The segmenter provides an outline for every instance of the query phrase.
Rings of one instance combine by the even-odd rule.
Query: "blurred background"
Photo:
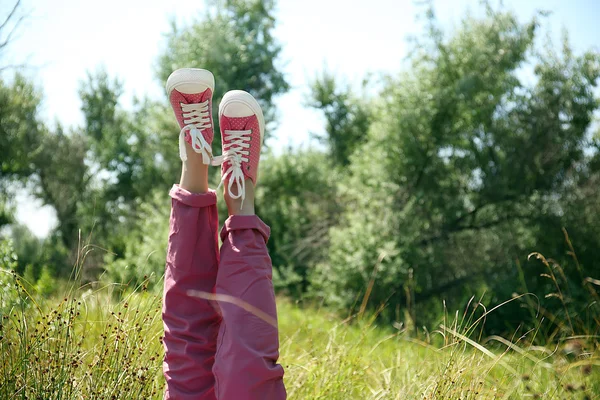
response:
[[[600,3],[592,0],[556,1],[340,1],[293,0],[151,1],[2,0],[0,10],[0,268],[9,265],[49,296],[69,277],[83,244],[94,245],[85,262],[85,281],[135,285],[148,278],[159,291],[164,266],[169,210],[168,188],[179,179],[180,163],[177,150],[178,130],[163,89],[167,76],[181,66],[207,68],[216,75],[215,110],[227,89],[245,89],[259,99],[269,122],[258,191],[257,212],[273,229],[269,245],[275,271],[274,285],[280,295],[348,314],[361,310],[376,312],[382,324],[401,323],[413,330],[435,327],[444,316],[474,299],[489,307],[511,299],[515,300],[486,319],[487,333],[510,333],[522,325],[535,324],[549,337],[558,332],[598,332],[600,226],[599,37]],[[547,256],[549,261],[527,256],[535,251]],[[211,182],[218,183],[216,168]]]

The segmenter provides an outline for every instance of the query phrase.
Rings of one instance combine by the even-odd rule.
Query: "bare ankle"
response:
[[[182,164],[182,172],[180,182],[180,187],[192,193],[204,193],[208,192],[208,165],[203,163],[201,157],[197,157],[198,154],[190,155],[188,151],[188,159]]]
[[[224,197],[228,210],[229,215],[255,215],[254,200],[254,185],[250,179],[246,179],[245,184],[245,197],[232,198],[227,188],[228,186],[228,182],[224,183],[225,188],[224,193]],[[237,195],[236,188],[234,184],[232,189],[234,196]]]

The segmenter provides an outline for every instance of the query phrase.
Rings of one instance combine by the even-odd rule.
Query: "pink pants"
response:
[[[164,287],[163,318],[165,334],[164,338],[165,356],[163,367],[167,385],[164,399],[177,400],[206,400],[210,399],[235,400],[279,400],[287,398],[283,382],[283,368],[278,363],[278,331],[276,327],[276,307],[272,281],[272,265],[266,246],[270,231],[269,227],[256,216],[230,216],[219,234],[223,242],[219,255],[218,244],[218,218],[215,192],[193,194],[175,185],[171,191],[172,203],[169,240]],[[217,302],[194,296],[194,291],[217,297]]]

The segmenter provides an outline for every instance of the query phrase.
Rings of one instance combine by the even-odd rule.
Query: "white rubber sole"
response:
[[[233,90],[226,93],[223,97],[219,105],[219,121],[223,113],[224,108],[229,104],[235,102],[239,102],[249,107],[257,117],[259,122],[260,132],[260,141],[262,145],[264,139],[265,123],[264,116],[261,107],[253,96],[247,92],[240,90]]]
[[[179,92],[188,93],[198,93],[197,85],[200,84],[209,88],[214,92],[215,82],[213,74],[208,70],[196,68],[182,68],[171,73],[166,82],[166,90],[168,95],[170,95],[171,91],[177,87]]]

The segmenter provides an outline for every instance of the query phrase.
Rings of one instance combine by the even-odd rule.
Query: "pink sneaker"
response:
[[[181,129],[179,140],[179,150],[182,161],[187,160],[185,142],[191,145],[195,152],[202,154],[203,164],[210,164],[212,157],[212,149],[211,145],[214,135],[212,113],[212,97],[214,90],[215,82],[213,74],[209,71],[203,69],[189,68],[175,70],[169,77],[166,84],[167,93],[177,120]]]
[[[222,155],[215,158],[214,164],[222,163],[222,178],[219,188],[228,178],[229,182],[227,189],[231,198],[238,198],[245,199],[245,180],[250,179],[256,186],[259,161],[265,126],[264,117],[261,109],[254,97],[245,91],[234,90],[226,93],[219,106],[219,117],[222,140]],[[232,192],[232,188],[235,183],[237,187],[236,193]]]

